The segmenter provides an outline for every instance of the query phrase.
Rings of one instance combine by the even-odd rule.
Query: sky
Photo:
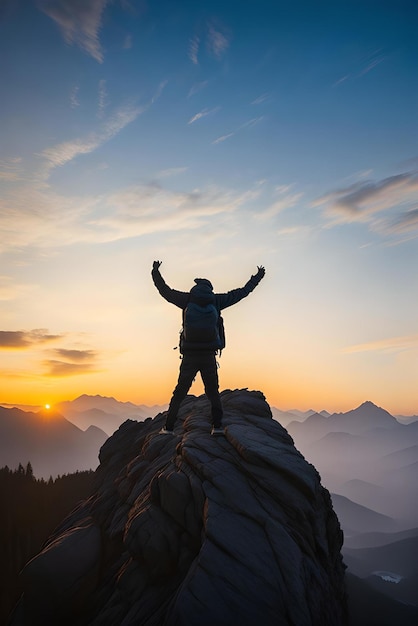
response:
[[[0,6],[1,99],[0,106],[0,403],[43,404],[73,399],[82,393],[103,395],[140,404],[167,403],[176,382],[180,363],[177,345],[182,313],[159,296],[150,277],[153,260],[162,260],[161,271],[169,286],[188,292],[196,276],[210,278],[217,293],[243,286],[261,263],[267,275],[254,292],[224,313],[227,346],[219,361],[220,389],[261,389],[271,404],[282,409],[345,411],[369,400],[395,414],[418,414],[418,81],[418,6],[414,0],[249,1],[85,0],[4,0]],[[203,393],[198,380],[190,392]]]

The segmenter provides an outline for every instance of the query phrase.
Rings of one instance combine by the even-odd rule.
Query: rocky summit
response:
[[[127,420],[101,447],[94,494],[79,505],[54,533],[40,554],[27,564],[22,573],[24,592],[10,623],[14,626],[55,624],[77,626],[339,626],[347,623],[343,562],[341,557],[342,533],[327,490],[321,486],[319,474],[296,449],[287,431],[273,419],[262,392],[242,390],[222,392],[225,435],[210,435],[210,406],[205,396],[188,396],[182,406],[173,436],[158,433],[165,421],[164,412],[143,422]]]

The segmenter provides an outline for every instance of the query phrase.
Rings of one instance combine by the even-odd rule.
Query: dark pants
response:
[[[211,404],[212,423],[215,428],[220,428],[222,419],[223,413],[219,392],[219,385],[216,358],[214,353],[210,352],[191,352],[183,355],[177,384],[174,390],[170,403],[167,415],[166,425],[167,429],[172,430],[175,422],[180,405],[187,394],[197,373],[200,371],[206,394]]]

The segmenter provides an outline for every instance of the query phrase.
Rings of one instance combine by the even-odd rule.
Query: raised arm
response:
[[[189,299],[189,293],[185,292],[181,292],[170,288],[166,283],[161,274],[159,269],[162,262],[157,260],[153,262],[152,272],[151,273],[153,281],[155,285],[161,296],[169,302],[183,309],[186,307]]]
[[[265,275],[265,268],[262,266],[257,266],[258,270],[256,274],[251,276],[248,282],[243,287],[232,290],[224,294],[216,294],[217,305],[219,309],[224,309],[235,304],[244,298],[252,292]]]

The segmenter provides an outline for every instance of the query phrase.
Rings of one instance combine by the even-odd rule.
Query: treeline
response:
[[[47,480],[34,478],[32,465],[28,463],[25,467],[20,464],[17,470],[10,470],[7,466],[0,469],[0,504],[1,508],[0,521],[0,624],[7,624],[8,617],[21,594],[19,573],[25,564],[42,549],[43,545],[54,530],[80,501],[89,497],[92,491],[94,471],[84,471],[68,474]]]

